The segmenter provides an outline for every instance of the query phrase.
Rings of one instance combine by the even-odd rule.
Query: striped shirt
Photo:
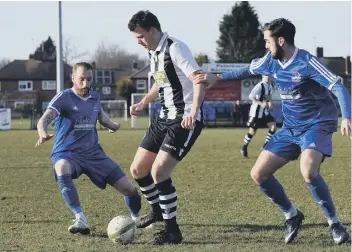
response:
[[[260,82],[254,87],[249,95],[249,99],[255,99],[261,102],[265,101],[269,101],[271,100],[272,90],[272,85],[269,83],[263,81],[261,82]],[[253,102],[250,109],[250,114],[249,112],[250,117],[261,118],[264,116],[262,115],[266,115],[270,114],[268,108],[262,108],[257,102]]]
[[[155,81],[155,85],[158,85],[160,101],[161,103],[160,118],[169,119],[183,118],[186,115],[191,111],[193,100],[193,83],[188,77],[192,73],[201,69],[196,62],[189,48],[182,42],[174,38],[169,37],[167,33],[164,33],[155,51],[149,51],[150,57],[151,73],[152,73]],[[197,113],[197,120],[202,121],[203,119],[201,108]]]

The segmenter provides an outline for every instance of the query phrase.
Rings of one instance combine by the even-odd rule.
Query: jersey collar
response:
[[[284,69],[290,65],[292,63],[296,56],[298,52],[298,48],[296,47],[294,52],[291,58],[290,59],[290,60],[283,64],[280,60],[277,60],[279,64],[282,68],[283,69]]]
[[[164,32],[162,38],[161,38],[157,47],[154,51],[152,50],[148,51],[151,53],[149,54],[154,54],[156,52],[160,52],[161,49],[164,44],[164,43],[169,36],[166,32]]]
[[[73,87],[71,89],[74,94],[79,98],[85,101],[87,101],[90,97],[91,99],[91,95],[90,93],[88,97],[83,97],[77,93]]]

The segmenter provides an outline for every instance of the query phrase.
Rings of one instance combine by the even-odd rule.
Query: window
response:
[[[95,70],[95,80],[96,84],[112,84],[112,71],[108,70]]]
[[[47,108],[50,102],[42,102],[42,111],[44,112]]]
[[[21,91],[29,91],[33,90],[33,82],[31,81],[19,81],[18,84],[19,84],[18,86],[18,90]]]
[[[102,90],[102,94],[107,95],[111,94],[111,87],[103,87]]]
[[[25,101],[15,101],[14,103],[14,107],[15,109],[19,109],[23,108],[25,103],[23,102]]]
[[[146,90],[146,80],[137,80],[136,83],[136,89],[139,90]]]
[[[56,90],[56,81],[48,80],[44,80],[46,81],[42,81],[42,90]]]

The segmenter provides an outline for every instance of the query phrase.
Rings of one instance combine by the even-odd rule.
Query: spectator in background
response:
[[[240,125],[241,123],[242,111],[241,113],[242,105],[240,104],[240,100],[237,100],[234,105],[233,110],[233,120],[235,125]]]
[[[241,113],[242,111],[242,118],[243,120],[242,125],[245,126],[249,118],[249,114],[251,103],[250,105],[249,101],[245,101],[243,105],[241,106],[242,110]]]

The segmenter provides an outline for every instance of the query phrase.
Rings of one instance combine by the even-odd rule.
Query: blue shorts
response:
[[[287,160],[293,160],[297,159],[302,152],[307,149],[313,149],[319,151],[325,156],[331,157],[332,153],[332,136],[333,132],[330,132],[319,129],[310,130],[302,131],[291,129],[282,128],[273,136],[265,147],[265,150],[269,151]]]
[[[76,179],[82,174],[87,175],[94,184],[101,189],[105,189],[107,184],[114,185],[116,181],[126,175],[121,169],[117,163],[112,160],[104,153],[99,153],[99,155],[89,156],[76,155],[70,152],[63,152],[52,155],[52,160],[54,167],[56,162],[61,159],[69,161],[72,166],[72,179]],[[55,175],[56,178],[56,172]]]

